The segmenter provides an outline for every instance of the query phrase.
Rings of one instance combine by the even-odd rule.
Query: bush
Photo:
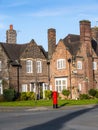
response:
[[[34,92],[21,92],[20,95],[20,100],[35,100],[36,97]]]
[[[0,102],[6,101],[4,99],[4,96],[2,95],[0,95]]]
[[[33,92],[27,92],[26,94],[27,100],[35,100],[36,96],[35,98],[35,93]]]
[[[80,94],[80,97],[78,97],[82,100],[85,99],[89,99],[89,95],[87,94]]]
[[[48,90],[45,90],[45,98],[48,99],[52,99],[52,91]]]
[[[96,93],[95,97],[98,98],[98,91],[96,91]]]
[[[98,91],[94,89],[90,89],[89,91],[89,95],[93,96],[94,98],[95,96],[97,92]]]
[[[20,100],[27,100],[26,92],[22,92],[20,95]]]
[[[62,92],[63,95],[66,96],[67,96],[67,99],[70,93],[70,91],[65,89],[63,89]]]
[[[14,89],[10,89],[12,88],[8,89],[4,89],[3,94],[5,100],[8,101],[13,101],[13,100],[15,96],[15,95],[14,91],[15,93]]]

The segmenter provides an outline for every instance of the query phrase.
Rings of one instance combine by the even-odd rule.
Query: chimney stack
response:
[[[10,25],[10,30],[13,30],[13,25]]]
[[[52,59],[51,58],[56,46],[56,30],[52,28],[48,29],[48,59]]]
[[[83,63],[84,65],[84,69],[85,67],[84,72],[85,85],[85,89],[86,89],[88,93],[88,89],[89,90],[94,87],[92,86],[94,85],[93,82],[94,77],[93,76],[93,72],[94,74],[92,67],[93,69],[93,63],[92,65],[93,60],[92,56],[92,52],[91,37],[91,22],[87,20],[82,20],[84,21],[80,21],[80,40],[82,44],[82,52],[84,59]],[[87,82],[86,80],[87,78]]]
[[[85,54],[89,55],[87,54],[91,55],[92,50],[91,52],[91,22],[87,20],[82,20],[84,21],[80,21],[80,40],[82,44],[85,51]]]
[[[17,35],[16,30],[13,29],[13,25],[12,24],[9,26],[9,30],[6,31],[6,43],[11,44],[16,44],[16,39]]]

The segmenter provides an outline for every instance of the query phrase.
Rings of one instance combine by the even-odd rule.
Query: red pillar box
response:
[[[58,106],[58,102],[57,97],[58,99],[58,95],[57,91],[53,91],[52,95],[53,97],[53,108],[57,108]]]

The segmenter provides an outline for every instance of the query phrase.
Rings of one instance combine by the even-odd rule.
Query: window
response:
[[[3,93],[3,91],[2,80],[0,80],[0,95],[4,94]]]
[[[64,69],[66,67],[65,60],[66,59],[58,59],[57,62],[57,69]]]
[[[0,72],[2,69],[2,61],[0,61]]]
[[[34,92],[34,83],[31,83],[30,86],[30,92]]]
[[[22,92],[27,92],[27,84],[23,84],[22,87]]]
[[[38,66],[36,66],[37,72],[38,73],[42,73],[42,65],[41,61],[37,61],[36,65]]]
[[[79,92],[82,90],[82,86],[79,82],[78,86]]]
[[[97,62],[93,62],[93,70],[97,70]]]
[[[28,73],[32,73],[32,69],[33,65],[32,64],[32,60],[27,60],[26,63],[26,72]]]
[[[77,61],[77,69],[82,69],[82,61]]]
[[[62,92],[63,89],[67,89],[67,78],[56,78],[55,81],[55,90],[59,92]]]

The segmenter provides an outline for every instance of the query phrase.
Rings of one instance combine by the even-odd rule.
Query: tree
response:
[[[65,89],[63,89],[62,92],[63,95],[66,96],[67,96],[67,99],[70,93],[70,91]]]

